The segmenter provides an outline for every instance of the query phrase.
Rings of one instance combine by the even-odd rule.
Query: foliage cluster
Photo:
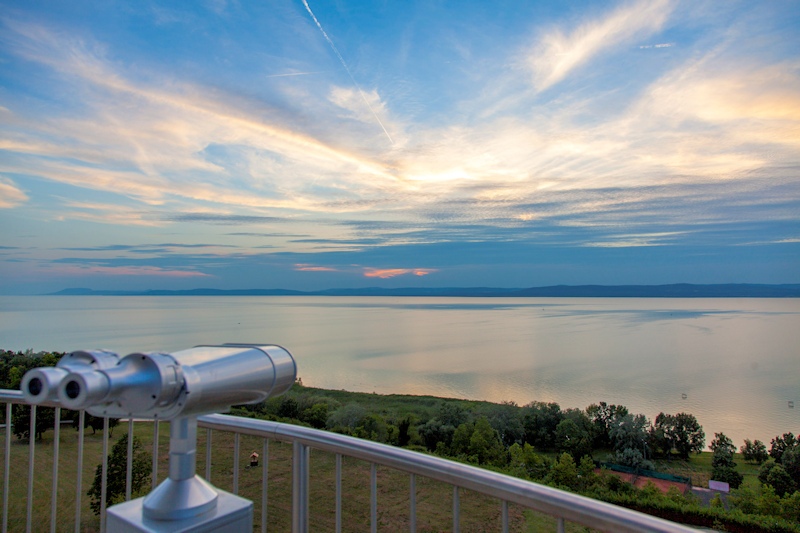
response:
[[[126,433],[119,438],[110,451],[107,468],[106,501],[108,506],[125,501],[126,490],[128,434]],[[143,445],[138,437],[134,436],[132,444],[131,492],[133,497],[138,497],[148,484],[151,472],[150,468],[152,456],[143,449]],[[87,494],[91,499],[90,507],[96,515],[100,515],[102,490],[102,464],[97,464],[92,485]]]

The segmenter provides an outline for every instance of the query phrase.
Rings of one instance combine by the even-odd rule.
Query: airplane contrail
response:
[[[324,37],[332,49],[351,79],[352,82],[359,92],[363,100],[371,112],[389,140],[392,145],[394,145],[393,140],[375,111],[374,110],[367,99],[364,93],[354,78],[345,61],[333,42],[323,28],[311,9],[307,1],[308,0],[302,0],[304,6],[314,21]]]

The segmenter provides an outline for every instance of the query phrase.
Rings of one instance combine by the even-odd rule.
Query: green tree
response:
[[[578,485],[578,470],[575,462],[572,456],[568,453],[562,453],[559,457],[558,461],[552,467],[549,477],[552,482],[558,486],[565,487],[572,490],[576,489]]]
[[[23,440],[29,439],[31,416],[31,406],[24,404],[15,404],[12,408],[12,419],[13,433],[18,439]],[[35,440],[39,441],[42,440],[43,434],[46,431],[54,428],[55,422],[55,409],[50,407],[37,406],[36,411]]]
[[[746,514],[756,514],[758,510],[757,501],[760,496],[753,487],[743,486],[732,491],[729,497],[729,501],[734,508]]]
[[[304,409],[300,415],[300,420],[307,423],[313,427],[319,429],[325,429],[329,413],[329,405],[326,403],[317,403],[308,408]]]
[[[108,460],[107,484],[106,489],[106,500],[108,504],[118,500],[126,494],[127,461],[128,433],[125,433],[112,447]],[[132,494],[139,493],[150,478],[150,467],[151,459],[148,453],[144,451],[140,440],[134,436],[133,441],[132,473],[131,490]],[[100,514],[101,507],[102,481],[102,464],[97,464],[93,483],[87,494],[91,499],[90,507],[96,515]]]
[[[469,440],[469,455],[477,459],[478,464],[490,464],[498,466],[503,466],[506,462],[506,452],[497,432],[491,425],[486,417],[479,417],[474,424],[474,429]]]
[[[451,447],[451,453],[455,456],[462,456],[467,459],[469,455],[470,440],[475,427],[474,423],[466,422],[461,424],[456,428],[452,438]]]
[[[800,446],[795,446],[784,451],[781,457],[780,463],[792,479],[796,487],[800,488]]]
[[[647,429],[650,423],[645,416],[640,414],[634,415],[626,413],[622,415],[615,416],[609,424],[609,438],[614,450],[623,454],[627,450],[636,450],[645,461],[648,438]]]
[[[429,420],[424,424],[418,427],[418,432],[424,444],[429,451],[435,451],[440,444],[446,449],[450,448],[456,428],[448,424],[444,424],[439,420],[435,418]]]
[[[653,463],[645,458],[643,454],[639,449],[633,448],[628,448],[616,452],[610,456],[612,462],[620,465],[643,469],[651,470],[655,469]]]
[[[104,426],[104,418],[91,415],[89,413],[85,413],[84,418],[84,428],[91,428],[94,435],[98,430],[102,430]],[[109,422],[110,434],[113,435],[113,430],[119,423],[119,419],[113,418],[109,418]],[[72,418],[72,427],[78,431],[80,423],[80,418],[76,413]]]
[[[770,459],[761,466],[758,477],[763,486],[769,486],[779,497],[783,497],[784,495],[795,491],[797,487],[791,477],[781,465]]]
[[[556,445],[558,450],[564,452],[569,453],[576,461],[583,456],[591,453],[592,436],[588,424],[588,419],[585,420],[586,425],[582,424],[580,419],[566,418],[560,422],[556,428]]]
[[[337,431],[353,432],[361,424],[367,413],[365,408],[355,403],[351,403],[337,409],[330,414],[326,423],[327,428]]]
[[[743,481],[743,475],[737,471],[734,467],[722,466],[713,468],[712,477],[714,480],[728,483],[731,488],[739,488]]]
[[[284,396],[281,400],[277,411],[277,415],[282,418],[297,419],[300,412],[299,405],[296,399],[290,396]]]
[[[713,454],[712,466],[721,465],[729,466],[733,464],[733,459],[736,449],[731,439],[721,432],[719,433],[715,433],[715,437],[711,442],[709,446]]]
[[[412,415],[405,415],[398,423],[398,440],[397,445],[401,447],[408,446],[411,441],[412,437],[411,433],[411,429],[414,419]]]
[[[679,413],[675,415],[660,413],[656,418],[650,433],[650,438],[653,448],[661,451],[668,458],[674,448],[681,459],[688,459],[691,453],[701,453],[705,443],[705,435],[702,427],[693,415],[686,413]]]
[[[761,464],[769,458],[765,444],[759,440],[751,441],[748,439],[744,439],[744,444],[740,449],[740,453],[744,456],[745,461],[758,464]]]
[[[523,424],[525,432],[525,441],[537,448],[546,450],[555,448],[556,427],[565,418],[558,403],[532,402],[523,407]]]
[[[383,417],[377,414],[367,414],[361,421],[354,434],[357,437],[384,443],[387,442],[389,435],[389,427]]]
[[[710,503],[709,506],[712,508],[720,509],[720,510],[724,509],[724,506],[719,493],[717,493],[713,498]]]
[[[762,486],[761,494],[757,501],[757,513],[770,516],[779,516],[782,512],[782,508],[780,498],[781,497],[771,485]]]
[[[470,417],[470,413],[457,402],[442,401],[439,406],[436,418],[446,425],[450,425],[456,428],[468,421]]]
[[[800,445],[800,436],[796,437],[790,432],[784,434],[781,436],[777,436],[771,440],[771,446],[769,454],[776,462],[780,462],[784,451]]]
[[[612,445],[613,439],[611,435],[611,430],[615,420],[624,417],[628,414],[628,410],[625,406],[610,404],[602,401],[597,404],[592,404],[586,408],[586,413],[592,423],[594,429],[593,436],[593,448],[606,448]]]
[[[590,456],[587,455],[582,457],[577,466],[578,476],[578,486],[579,490],[584,491],[588,490],[599,482],[599,477],[595,472],[595,464]]]
[[[796,491],[791,494],[792,495],[786,494],[781,503],[783,510],[783,517],[786,519],[791,521],[800,522],[800,491]]]
[[[513,402],[504,402],[500,404],[493,404],[480,412],[488,419],[491,425],[498,433],[502,442],[506,446],[510,446],[515,443],[520,443],[524,442],[525,431],[522,418],[522,409]]]
[[[518,477],[526,477],[533,480],[540,480],[546,477],[550,469],[550,465],[547,459],[541,455],[535,452],[535,448],[526,442],[522,445],[515,443],[509,449],[510,462],[511,469],[520,474]]]

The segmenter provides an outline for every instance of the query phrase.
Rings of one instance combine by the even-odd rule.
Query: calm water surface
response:
[[[724,431],[739,446],[744,438],[768,440],[785,431],[800,433],[800,299],[637,299],[308,297],[0,297],[0,348],[69,351],[102,347],[124,354],[134,351],[177,350],[200,344],[251,342],[282,344],[295,355],[303,382],[310,386],[368,392],[421,394],[495,401],[512,400],[522,405],[533,400],[558,402],[562,407],[583,407],[601,400],[624,405],[653,419],[660,410],[668,413],[689,412],[699,418],[709,443],[715,432]]]

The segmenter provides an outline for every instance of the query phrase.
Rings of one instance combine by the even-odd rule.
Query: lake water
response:
[[[703,426],[709,443],[715,432],[723,431],[740,447],[744,438],[769,440],[781,432],[800,433],[800,299],[412,298],[370,297],[0,297],[0,348],[63,351],[103,347],[124,355],[134,351],[173,351],[201,344],[244,342],[279,344],[290,350],[296,358],[304,385],[365,392],[421,394],[495,401],[511,400],[523,405],[533,400],[558,402],[562,406],[583,408],[600,400],[624,405],[653,419],[658,413],[692,412]]]

